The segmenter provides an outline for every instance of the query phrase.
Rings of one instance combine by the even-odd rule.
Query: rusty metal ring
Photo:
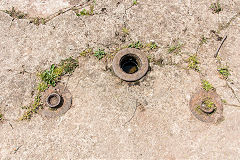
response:
[[[209,123],[217,123],[223,120],[224,119],[223,114],[223,107],[222,105],[220,96],[214,90],[210,91],[206,91],[202,89],[201,89],[193,95],[190,101],[190,109],[192,113],[195,117],[201,121]],[[210,98],[214,105],[214,107],[212,108],[207,108],[203,106],[202,105],[203,101],[207,100],[206,99],[206,98]]]
[[[61,102],[61,96],[59,94],[55,93],[52,93],[47,97],[46,101],[47,105],[51,108],[55,108],[59,106]],[[52,99],[55,98],[56,100],[56,102],[54,103],[51,102],[51,98]]]
[[[113,65],[112,63],[114,73],[121,79],[127,81],[131,82],[132,81],[136,81],[140,79],[147,73],[148,69],[149,66],[147,57],[139,50],[134,48],[127,48],[122,50],[117,53],[113,60]],[[133,65],[134,68],[128,68],[126,70],[127,65]]]

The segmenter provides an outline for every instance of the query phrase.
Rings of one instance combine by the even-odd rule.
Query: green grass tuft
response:
[[[230,71],[228,66],[225,66],[218,68],[218,71],[223,78],[226,79],[231,75]]]
[[[22,107],[22,109],[27,109],[27,110],[20,119],[21,120],[30,120],[33,114],[36,113],[37,113],[37,111],[41,108],[42,104],[41,100],[41,96],[39,93],[34,97],[34,101],[32,105],[31,103],[31,105]]]
[[[13,6],[11,10],[5,10],[5,13],[9,14],[11,17],[15,19],[15,18],[18,19],[22,19],[26,18],[27,14],[25,14],[22,12],[15,10],[15,9]]]
[[[133,0],[133,5],[137,5],[138,4],[137,0]]]
[[[40,76],[41,80],[47,84],[47,85],[56,86],[56,84],[59,78],[63,71],[63,69],[60,73],[59,69],[58,71],[54,64],[52,66],[51,64],[50,70],[46,70],[41,73]]]
[[[211,98],[207,97],[209,98],[207,98],[203,101],[203,105],[204,103],[206,107],[210,109],[213,108],[215,108],[215,105]]]
[[[214,88],[207,80],[203,80],[202,83],[202,85],[203,89],[207,91],[214,90]]]
[[[128,48],[134,48],[139,49],[143,48],[143,44],[139,41],[135,42],[134,42],[129,45]]]
[[[71,57],[70,57],[66,59],[61,61],[60,65],[59,66],[55,71],[57,75],[59,75],[72,74],[79,65],[78,60],[74,59]]]
[[[200,71],[199,67],[199,63],[200,64],[198,59],[197,56],[198,55],[193,55],[189,57],[188,60],[188,68],[192,69],[196,71]]]
[[[3,115],[4,114],[0,113],[0,121],[3,120]]]
[[[210,9],[214,12],[212,13],[217,13],[217,14],[222,11],[222,10],[221,6],[219,2],[215,3],[212,3],[210,7]]]
[[[99,49],[94,52],[94,56],[98,58],[98,60],[100,60],[106,55],[106,51],[105,53],[104,49]]]
[[[129,34],[129,30],[125,27],[123,27],[122,30],[123,33],[127,35]]]
[[[168,48],[168,53],[172,53],[179,54],[181,53],[181,49],[183,45],[182,43],[178,43],[177,45],[173,45]]]

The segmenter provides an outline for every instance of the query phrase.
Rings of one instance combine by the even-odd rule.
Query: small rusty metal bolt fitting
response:
[[[47,105],[51,108],[54,108],[59,106],[61,102],[61,96],[59,94],[55,93],[51,93],[47,98],[46,103],[47,101]]]
[[[210,108],[208,107],[203,103],[201,104],[199,109],[203,112],[207,114],[212,114],[216,109],[215,104],[213,105],[215,106]]]
[[[136,81],[140,79],[147,73],[148,69],[149,66],[147,57],[139,50],[134,48],[127,48],[118,52],[115,57],[114,56],[112,67],[113,65],[113,69],[116,75],[123,80],[128,81]]]

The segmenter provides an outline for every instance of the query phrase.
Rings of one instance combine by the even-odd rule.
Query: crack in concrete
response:
[[[13,20],[18,19],[28,19],[31,23],[31,20],[34,24],[39,25],[39,23],[41,24],[45,24],[54,18],[65,13],[74,9],[78,9],[83,8],[87,6],[91,3],[93,3],[93,1],[87,1],[87,2],[80,4],[65,8],[60,10],[55,13],[52,14],[46,18],[41,18],[37,16],[35,17],[30,17],[26,15],[28,14],[24,14],[22,18],[19,18],[13,17]],[[4,10],[0,10],[0,11],[10,15],[11,16],[8,12],[12,12],[10,11]],[[36,23],[33,22],[36,20],[41,20],[44,22],[40,22],[36,24]],[[22,12],[21,14],[23,14]],[[13,9],[14,11],[14,8]]]

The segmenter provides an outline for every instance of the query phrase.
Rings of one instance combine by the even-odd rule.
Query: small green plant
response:
[[[202,108],[202,107],[208,109],[208,110],[212,110],[213,108],[213,110],[217,108],[216,107],[214,103],[210,97],[205,98],[202,102],[201,107],[200,105],[196,106],[195,110],[200,114],[201,114],[205,113]],[[213,113],[208,113],[210,114],[214,113],[212,112]]]
[[[150,49],[153,50],[151,49],[156,49],[158,46],[155,42],[151,42]]]
[[[93,53],[93,52],[92,48],[88,48],[86,49],[81,52],[80,51],[80,56],[85,57]]]
[[[88,15],[89,13],[86,9],[82,9],[82,11],[80,11],[80,15]]]
[[[47,84],[48,85],[50,85],[54,87],[56,84],[59,78],[59,77],[62,73],[63,72],[58,73],[60,72],[56,73],[56,68],[54,64],[52,66],[51,64],[50,70],[46,70],[40,74],[40,76],[41,80]]]
[[[93,15],[94,13],[94,5],[92,3],[90,6],[90,13],[88,14]]]
[[[137,0],[133,0],[133,5],[137,5],[138,4]]]
[[[134,48],[139,49],[143,48],[143,44],[139,41],[135,42],[134,42],[129,45],[128,48]]]
[[[106,54],[104,50],[105,49],[99,49],[94,52],[94,56],[98,58],[98,60],[101,60]]]
[[[208,108],[210,109],[215,108],[215,105],[211,98],[207,97],[202,103],[203,104]]]
[[[189,57],[188,60],[188,68],[192,69],[196,71],[200,71],[199,67],[199,63],[200,64],[198,60],[197,55],[193,55]]]
[[[3,120],[3,115],[4,114],[0,113],[0,121]]]
[[[219,68],[218,67],[218,71],[222,77],[222,78],[227,79],[229,75],[230,77],[231,74],[228,66],[223,66]]]
[[[123,33],[127,35],[129,34],[129,30],[127,28],[123,27],[122,30]]]
[[[65,74],[72,74],[74,71],[78,66],[78,61],[71,57],[61,61],[60,65],[56,66],[53,64],[51,65],[50,70],[46,70],[41,73],[40,73],[39,77],[40,77],[42,81],[43,82],[38,85],[38,90],[43,91],[46,86],[47,85],[56,86],[56,84],[60,79],[61,76]]]
[[[15,18],[19,19],[22,19],[26,17],[27,15],[22,12],[18,11],[17,12],[13,6],[11,10],[6,10],[5,13],[9,14],[12,18],[17,19]]]
[[[219,2],[215,2],[217,3],[212,3],[210,7],[210,9],[214,12],[212,13],[217,13],[217,14],[222,11],[222,10],[221,6]]]
[[[144,46],[147,48],[151,50],[158,48],[158,47],[157,43],[153,42],[149,42],[151,43],[148,43]]]
[[[214,88],[207,80],[203,80],[202,83],[202,85],[203,89],[207,91],[214,90]]]
[[[38,85],[37,89],[39,92],[43,92],[48,88],[48,84],[45,82],[40,82]]]
[[[34,97],[34,101],[32,105],[31,103],[31,105],[22,107],[22,109],[26,109],[28,111],[25,111],[23,115],[20,119],[21,120],[30,120],[33,114],[36,113],[37,113],[37,112],[41,107],[42,106],[41,97],[40,93],[39,93]]]
[[[61,61],[59,66],[55,70],[56,75],[60,75],[59,76],[66,74],[72,74],[79,65],[78,62],[78,60],[74,59],[71,57],[70,57],[66,59]]]
[[[200,40],[200,45],[206,44],[207,42],[207,38],[204,36],[202,36]]]
[[[75,11],[76,15],[79,16],[92,15],[94,14],[94,5],[90,5],[90,10],[86,10],[85,8],[80,11],[80,13],[76,13],[79,11]]]
[[[34,18],[33,17],[30,21],[30,23],[32,23],[36,25],[44,24],[42,25],[46,24],[46,19],[38,17]]]
[[[221,103],[227,104],[227,101],[224,99],[220,100],[223,102]]]
[[[168,53],[172,53],[179,54],[181,53],[181,49],[183,45],[182,43],[178,43],[177,45],[173,45],[168,48]]]

